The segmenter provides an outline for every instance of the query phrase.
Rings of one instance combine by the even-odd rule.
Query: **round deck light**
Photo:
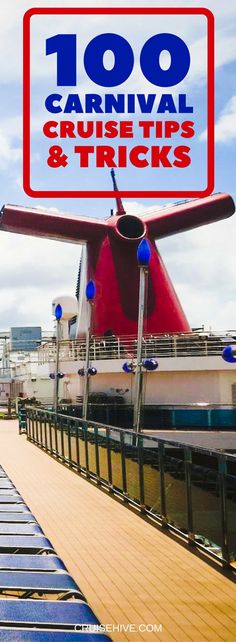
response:
[[[123,371],[128,374],[133,373],[134,375],[135,367],[136,367],[134,363],[130,362],[125,362],[122,367]]]
[[[78,371],[78,375],[80,376],[84,376],[85,375],[85,371],[84,368],[80,368]]]
[[[139,265],[144,267],[149,265],[151,257],[151,253],[150,246],[147,240],[143,239],[139,244],[138,246],[137,253],[137,258]]]
[[[64,378],[65,375],[63,375],[65,374],[59,371],[57,374],[57,378],[60,379]]]
[[[231,363],[236,363],[236,346],[229,345],[224,348],[222,355],[222,357],[226,362]]]
[[[145,359],[142,364],[144,368],[148,371],[155,371],[158,367],[158,363],[155,359],[151,358],[147,359]]]
[[[50,373],[49,376],[50,379],[54,380],[55,378],[55,373]]]
[[[88,370],[88,375],[89,375],[93,376],[97,374],[97,369],[94,367],[89,367]]]

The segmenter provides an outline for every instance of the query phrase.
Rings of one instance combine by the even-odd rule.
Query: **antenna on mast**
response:
[[[116,196],[116,201],[117,207],[116,216],[118,216],[126,214],[126,212],[125,212],[121,198],[117,197]],[[118,189],[115,176],[115,172],[113,168],[111,170],[112,183],[113,181],[113,187],[114,191],[118,191]]]

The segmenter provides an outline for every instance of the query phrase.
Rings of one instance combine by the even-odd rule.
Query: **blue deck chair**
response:
[[[2,512],[6,513],[4,512],[17,513],[15,512],[22,513],[26,513],[30,514],[30,511],[26,504],[24,503],[11,504],[1,503],[1,497],[0,499],[0,513]]]
[[[0,599],[0,629],[4,626],[31,628],[40,629],[61,630],[65,631],[71,630],[75,630],[75,626],[83,624],[99,624],[99,622],[89,605],[84,601],[75,601],[67,602],[62,601],[15,599]]]
[[[15,488],[15,487],[9,479],[6,479],[0,478],[0,489],[11,489]]]
[[[11,629],[5,629],[0,631],[0,642],[111,642],[111,638],[107,636],[102,634],[90,633],[78,633],[74,632],[27,630]]]
[[[60,558],[53,554],[41,555],[7,554],[0,554],[0,570],[30,571],[34,571],[35,572],[39,571],[48,572],[59,571],[61,572],[66,571],[66,567]]]
[[[7,490],[3,492],[6,494],[1,494],[0,492],[0,503],[2,504],[7,503],[5,504],[24,503],[24,502],[22,498],[19,494],[15,492],[16,493],[12,495],[8,493],[7,494]]]
[[[8,571],[0,571],[0,593],[9,595],[11,591],[17,592],[21,592],[23,598],[27,599],[31,597],[35,594],[60,594],[60,599],[66,600],[75,597],[85,602],[86,600],[83,594],[76,583],[68,573],[62,573],[36,572],[26,571],[22,572]]]
[[[13,488],[0,488],[0,498],[3,495],[8,495],[10,496],[15,495],[19,496],[19,492],[17,491],[15,487],[11,487]]]
[[[55,553],[54,549],[52,545],[49,540],[45,537],[35,536],[20,536],[16,535],[14,536],[10,536],[0,535],[0,553],[6,552],[13,553],[23,553],[32,552],[36,553],[49,552]]]
[[[5,522],[10,523],[36,523],[36,520],[32,513],[28,512],[23,513],[15,512],[0,512],[0,524]]]
[[[3,535],[40,535],[44,535],[44,534],[40,526],[36,523],[27,524],[23,523],[24,524],[10,523],[0,523],[0,536]]]

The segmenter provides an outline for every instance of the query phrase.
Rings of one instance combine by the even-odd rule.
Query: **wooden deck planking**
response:
[[[35,515],[50,540],[85,594],[94,611],[103,623],[163,624],[163,633],[112,633],[114,642],[152,642],[157,639],[167,642],[233,642],[236,638],[235,595],[235,585],[227,578],[198,558],[160,531],[149,524],[85,480],[54,460],[17,433],[17,422],[2,422],[0,424],[0,461]]]

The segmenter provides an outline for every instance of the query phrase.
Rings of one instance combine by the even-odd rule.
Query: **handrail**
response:
[[[133,437],[139,436],[148,441],[156,442],[157,444],[162,443],[182,448],[184,444],[175,440],[161,438],[143,433],[137,433],[133,430],[119,427],[90,420],[86,420],[69,415],[57,413],[57,416],[55,412],[50,410],[37,408],[33,406],[26,406],[26,415],[28,410],[36,410],[38,415],[42,412],[42,416],[49,415],[63,421],[69,420],[77,422],[88,429],[90,427],[95,427],[101,430],[107,429],[113,432],[127,434]],[[213,448],[210,449],[203,446],[185,444],[191,449],[198,452],[203,452],[207,454],[222,457],[231,460],[235,463],[236,459],[236,454],[229,453],[225,453]]]
[[[191,333],[183,333],[171,335],[151,335],[146,334],[143,339],[143,357],[150,357],[168,358],[178,357],[195,357],[221,356],[225,346],[235,342],[235,338],[231,336],[211,335]],[[122,337],[91,337],[90,342],[90,355],[92,360],[118,359],[133,360],[137,357],[137,337],[133,335]],[[85,359],[85,339],[81,338],[72,340],[61,340],[59,343],[59,355],[60,361],[80,361]],[[50,341],[42,344],[38,350],[38,360],[40,364],[51,362],[55,361],[56,347],[56,341]]]
[[[76,417],[28,406],[26,410],[27,418],[27,439],[73,469],[133,506],[154,523],[168,529],[218,562],[229,567],[232,571],[236,571],[236,550],[231,533],[231,526],[236,506],[236,456],[216,449],[187,444],[177,441],[139,433],[94,421],[83,420]],[[197,487],[197,498],[201,505],[200,518],[193,498],[193,488]],[[201,523],[201,510],[205,515]],[[195,524],[195,514],[197,510],[197,524]],[[211,516],[212,504],[215,512]],[[170,504],[168,498],[172,492]]]

